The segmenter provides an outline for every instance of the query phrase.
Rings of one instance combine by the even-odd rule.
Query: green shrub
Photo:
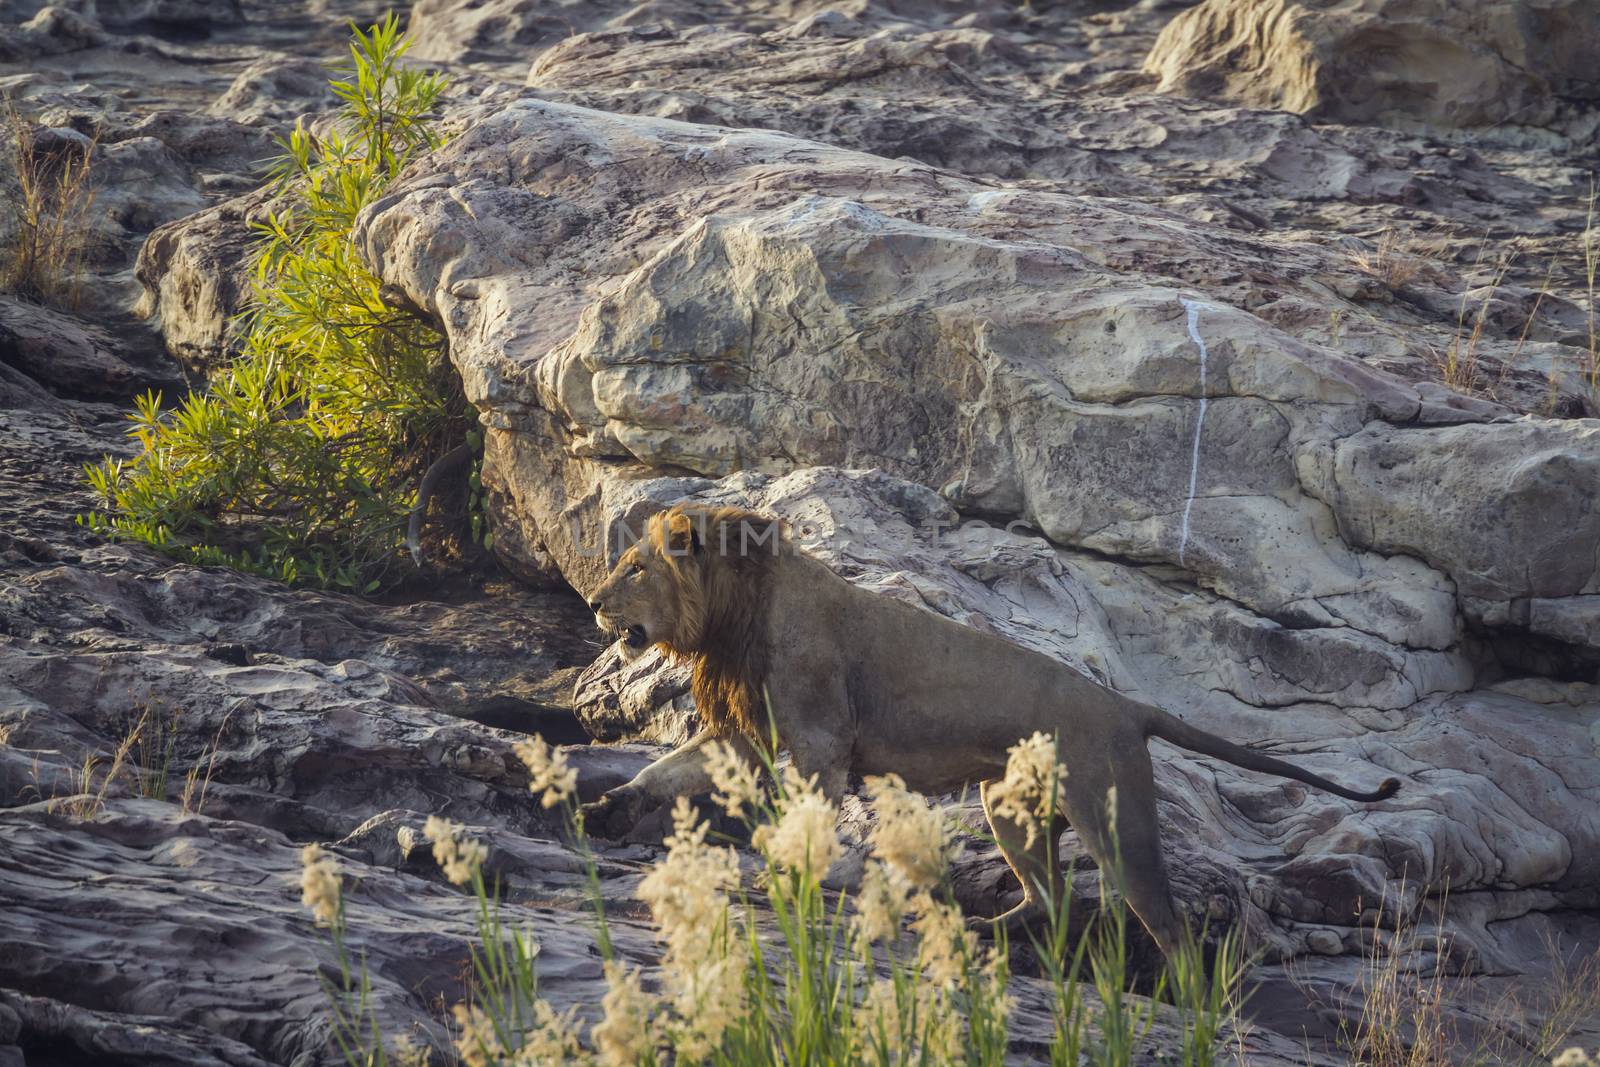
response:
[[[106,459],[86,472],[107,508],[81,517],[88,527],[112,537],[141,541],[189,562],[232,566],[292,582],[371,592],[394,578],[419,481],[431,462],[478,436],[440,335],[415,313],[384,302],[379,281],[360,260],[350,240],[355,218],[415,156],[443,142],[433,120],[444,78],[398,65],[406,47],[394,16],[364,32],[354,30],[350,65],[331,86],[344,104],[334,128],[323,135],[298,126],[271,170],[278,192],[273,214],[262,225],[241,353],[199,391],[164,411],[159,393],[141,397],[130,417],[140,452],[130,460]]]

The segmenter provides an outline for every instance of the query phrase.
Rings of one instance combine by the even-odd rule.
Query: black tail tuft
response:
[[[1152,708],[1147,710],[1148,720],[1147,735],[1160,738],[1187,750],[1221,759],[1245,769],[1276,775],[1305,783],[1350,800],[1368,803],[1381,801],[1393,796],[1400,790],[1400,780],[1392,777],[1384,780],[1376,791],[1363,792],[1330,780],[1296,765],[1258,751],[1246,748],[1213,734],[1198,729],[1164,712]]]

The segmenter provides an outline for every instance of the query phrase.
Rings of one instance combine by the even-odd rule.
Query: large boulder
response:
[[[588,29],[598,20],[602,22],[623,12],[629,5],[576,2],[549,3],[542,0],[492,0],[476,3],[464,3],[459,0],[416,0],[410,14],[408,33],[413,41],[412,54],[419,59],[447,62],[474,61],[504,61],[525,66],[529,56],[569,35]]]
[[[1175,17],[1160,34],[1143,67],[1160,78],[1160,90],[1302,113],[1319,120],[1351,123],[1420,122],[1443,127],[1470,127],[1502,124],[1551,125],[1564,115],[1564,103],[1600,101],[1594,58],[1600,47],[1600,7],[1588,0],[1208,0]]]
[[[1167,755],[1159,773],[1178,852],[1218,877],[1207,889],[1291,923],[1264,937],[1286,954],[1354,940],[1329,933],[1404,876],[1425,887],[1554,892],[1552,899],[1593,903],[1600,768],[1589,731],[1600,709],[1594,689],[1500,687],[1495,634],[1554,645],[1591,677],[1596,658],[1570,643],[1593,596],[1591,477],[1600,449],[1594,423],[1541,419],[1506,422],[1505,408],[1392,377],[1339,350],[1301,339],[1245,309],[1262,299],[1326,303],[1329,284],[1353,284],[1351,264],[1331,249],[1223,232],[1137,202],[1011,189],[765,131],[731,130],[525,100],[499,109],[418,166],[359,222],[357,240],[378,274],[442,323],[468,393],[488,424],[485,469],[501,552],[523,570],[555,572],[582,592],[599,580],[627,525],[682,497],[755,506],[786,517],[814,552],[853,580],[1019,641],[1220,733],[1280,749],[1352,781],[1401,774],[1402,795],[1378,812],[1183,756]],[[641,717],[641,698],[681,707],[681,682],[601,666],[583,682],[608,730]],[[1476,513],[1470,539],[1450,539],[1445,497]],[[1414,456],[1408,471],[1358,457],[1385,446]],[[1529,598],[1553,606],[1563,625],[1533,625]],[[1483,559],[1527,559],[1488,581]],[[1527,532],[1554,513],[1564,524],[1532,541]]]

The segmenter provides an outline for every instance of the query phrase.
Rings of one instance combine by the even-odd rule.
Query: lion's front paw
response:
[[[1008,938],[1015,941],[1027,936],[1031,927],[1043,924],[1046,918],[1046,910],[1041,904],[1026,901],[996,917],[983,917],[971,916],[966,919],[966,928],[982,937],[993,936],[998,929],[1004,931]]]
[[[586,831],[593,835],[615,840],[624,836],[638,823],[642,815],[645,797],[641,791],[625,784],[608,791],[595,801],[580,807]]]

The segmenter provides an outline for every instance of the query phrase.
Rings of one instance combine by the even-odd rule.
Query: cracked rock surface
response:
[[[575,856],[530,796],[509,745],[529,731],[569,744],[585,796],[613,785],[696,727],[683,673],[653,655],[627,665],[595,641],[583,601],[630,525],[685,497],[781,514],[811,550],[853,582],[1013,639],[1206,728],[1357,784],[1399,776],[1400,796],[1365,807],[1164,747],[1156,751],[1161,813],[1178,904],[1193,922],[1243,922],[1259,953],[1248,1063],[1336,1063],[1339,1021],[1359,1013],[1361,957],[1399,916],[1446,919],[1407,967],[1450,970],[1451,1013],[1470,1032],[1496,997],[1534,990],[1560,954],[1600,948],[1600,444],[1581,243],[1597,113],[1582,65],[1585,3],[1311,4],[1243,67],[1229,49],[1278,4],[1239,0],[1122,3],[418,0],[409,11],[415,58],[450,72],[447,147],[415,164],[361,220],[358,248],[388,287],[436,320],[488,431],[484,472],[507,579],[413,591],[381,603],[303,592],[95,541],[71,520],[89,505],[79,465],[125,449],[119,399],[226,359],[246,283],[251,221],[268,208],[254,164],[295,120],[326,115],[323,64],[384,5],[356,1],[21,3],[0,32],[0,84],[62,144],[95,134],[99,187],[85,299],[75,315],[0,302],[0,1063],[332,1063],[318,970],[334,962],[298,897],[298,847],[320,841],[347,872],[353,948],[367,954],[382,1024],[442,1042],[463,971],[472,913],[417,842],[427,815],[454,817],[487,840],[514,919],[536,929],[546,991],[558,1007],[596,1005],[602,989]],[[1339,95],[1357,58],[1408,54],[1424,24],[1497,72],[1448,95],[1416,68],[1356,101]],[[620,950],[648,970],[656,949],[631,897],[664,825],[661,812],[599,856]],[[173,722],[174,770],[155,798],[103,775],[121,737],[146,710]],[[973,843],[955,874],[963,906],[987,914],[1016,902],[1017,887],[992,849]],[[1049,1029],[1040,988],[1018,979],[1017,1060],[1029,1063]],[[1512,18],[1533,9],[1572,28],[1558,38]],[[1164,1016],[1145,1051],[1153,1063],[1172,1037]],[[844,831],[859,838],[861,806],[849,798]]]

